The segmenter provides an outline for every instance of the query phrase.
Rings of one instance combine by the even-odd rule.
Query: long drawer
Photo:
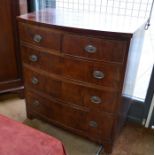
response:
[[[92,111],[104,111],[109,112],[111,113],[116,111],[117,103],[116,101],[119,96],[119,92],[111,91],[101,90],[94,88],[89,88],[85,86],[80,85],[71,83],[70,81],[64,81],[49,76],[48,73],[46,74],[36,70],[30,70],[29,68],[25,67],[24,66],[25,84],[26,90],[30,88],[41,92],[59,100],[67,104],[77,105],[80,106],[85,107]]]
[[[110,140],[111,138],[113,124],[115,120],[111,115],[109,115],[102,113],[98,113],[96,116],[96,113],[91,113],[87,111],[76,109],[75,108],[70,106],[64,105],[58,102],[54,102],[40,95],[31,92],[27,92],[26,94],[27,106],[29,113],[30,113],[35,116],[35,114],[47,119],[55,124],[74,131],[81,133],[91,139],[91,137],[99,142],[106,140]]]
[[[81,59],[77,59],[69,56],[61,56],[52,54],[52,52],[42,51],[22,46],[22,52],[23,62],[37,68],[45,70],[50,73],[52,73],[65,76],[66,77],[76,80],[92,83],[97,84],[103,86],[110,87],[116,89],[120,87],[121,76],[122,70],[122,65],[118,65],[109,63],[99,63],[91,61],[86,61]]]

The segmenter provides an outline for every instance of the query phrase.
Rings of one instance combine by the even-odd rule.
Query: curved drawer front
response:
[[[28,108],[31,110],[29,111],[35,112],[48,118],[48,119],[65,126],[81,130],[86,130],[86,119],[85,119],[87,114],[85,111],[77,110],[73,108],[66,106],[56,102],[54,102],[41,96],[42,95],[36,95],[31,93],[27,93],[27,99],[26,97]],[[77,120],[82,120],[85,122],[83,123],[77,122]]]
[[[56,50],[60,50],[61,44],[60,45],[61,41],[61,33],[57,31],[52,30],[47,28],[42,28],[37,26],[31,25],[20,23],[19,25],[20,37],[22,41],[34,44],[35,45],[42,47]]]
[[[90,37],[68,34],[64,34],[62,48],[64,53],[71,55],[85,58],[90,59],[104,61],[113,62],[117,62],[121,63],[123,62],[126,50],[126,42],[124,41],[114,40],[106,39],[102,39]]]
[[[111,139],[111,133],[114,120],[112,116],[105,114],[100,114],[96,117],[95,113],[90,113],[86,111],[77,109],[73,107],[64,105],[60,103],[51,101],[51,100],[36,94],[29,92],[26,96],[27,103],[27,107],[30,113],[34,114],[33,115],[37,114],[44,118],[46,118],[50,121],[56,124],[64,127],[81,133],[88,137],[88,138],[92,136],[92,138],[96,139],[101,142],[102,141]]]
[[[69,81],[67,82],[54,79],[46,75],[43,75],[35,71],[32,71],[26,68],[24,68],[25,80],[25,87],[37,90],[60,101],[66,104],[75,105],[87,108],[92,111],[98,111],[115,112],[116,110],[116,100],[118,96],[118,92],[109,92],[105,90],[100,90],[93,88],[88,88],[84,86],[79,85],[70,83]]]

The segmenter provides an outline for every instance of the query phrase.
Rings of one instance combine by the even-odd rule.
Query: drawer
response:
[[[38,26],[31,25],[20,23],[19,25],[20,37],[22,41],[34,44],[35,45],[42,47],[56,50],[60,50],[61,44],[60,46],[61,40],[61,33],[57,31],[50,29],[46,28],[42,28]]]
[[[98,141],[108,140],[111,139],[111,133],[114,121],[114,118],[110,115],[98,113],[91,113],[87,111],[76,109],[75,108],[70,106],[66,106],[60,103],[51,101],[51,100],[39,95],[30,92],[26,92],[26,97],[27,109],[29,113],[37,114],[50,121],[57,125],[62,126],[71,130],[73,130],[79,132],[83,134],[87,137],[89,138],[91,136]]]
[[[30,111],[35,112],[48,118],[48,119],[67,127],[73,128],[81,130],[86,130],[86,119],[87,112],[75,109],[56,102],[54,102],[39,95],[35,95],[34,93],[26,93],[26,103],[27,101],[28,111],[30,108]],[[77,120],[82,120],[85,122],[81,123]]]
[[[29,47],[24,46],[23,45],[21,49],[22,53],[22,58],[23,62],[32,66],[39,69],[45,70],[45,71],[57,74],[62,74],[62,67],[63,59],[60,57],[56,55],[49,53],[51,52],[37,50]]]
[[[100,39],[91,37],[79,36],[80,35],[65,34],[63,38],[63,44],[62,48],[64,53],[75,56],[80,57],[96,60],[112,62],[117,62],[122,63],[124,59],[127,44],[126,41],[113,40],[107,39]]]
[[[65,67],[64,67],[63,71],[63,75],[69,78],[77,80],[91,83],[96,84],[102,86],[109,87],[113,89],[119,89],[121,81],[122,65],[118,65],[110,63],[96,63],[89,61],[82,60],[76,59],[72,59],[72,57],[66,57],[64,60]]]
[[[44,75],[39,73],[35,71],[32,71],[26,68],[24,68],[25,80],[25,85],[26,89],[29,88],[37,90],[54,98],[61,101],[66,104],[79,106],[85,108],[89,109],[91,111],[104,111],[109,112],[111,113],[116,112],[116,102],[118,95],[118,93],[104,90],[99,90],[94,88],[90,88],[68,82],[57,80],[52,78],[47,75]]]

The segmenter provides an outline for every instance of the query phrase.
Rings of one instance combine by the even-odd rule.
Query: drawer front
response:
[[[61,57],[54,55],[49,52],[45,51],[41,51],[34,49],[24,46],[23,45],[21,49],[22,53],[22,56],[23,62],[32,66],[33,67],[44,70],[48,72],[54,73],[57,74],[62,74],[62,67],[63,59]]]
[[[92,83],[102,86],[110,87],[115,89],[119,89],[120,84],[121,80],[121,65],[110,64],[104,63],[95,63],[87,61],[74,59],[67,57],[64,60],[65,68],[63,69],[63,73],[66,77],[81,81]]]
[[[41,95],[37,95],[30,93],[26,93],[26,98],[28,109],[29,110],[30,108],[30,111],[35,112],[42,115],[55,122],[63,125],[69,127],[81,130],[86,130],[86,119],[87,112],[79,110],[77,110],[68,106],[63,105],[59,103],[54,102],[50,100],[40,96]],[[81,123],[78,121],[76,120],[83,120],[83,123]]]
[[[116,111],[116,102],[118,95],[118,93],[114,92],[109,92],[100,90],[93,88],[87,88],[87,87],[74,84],[68,82],[64,82],[59,80],[54,79],[46,75],[43,75],[37,72],[29,70],[30,69],[24,68],[25,80],[25,87],[34,89],[46,94],[63,102],[66,104],[74,105],[83,107],[87,108],[91,111],[104,111],[109,112],[111,113]]]
[[[63,38],[63,43],[62,48],[64,53],[75,56],[82,57],[90,59],[98,60],[102,61],[117,62],[123,62],[126,49],[126,43],[125,41],[102,39],[87,37],[75,35],[65,34]]]
[[[34,44],[35,45],[42,47],[56,50],[60,50],[61,44],[60,46],[61,40],[61,33],[57,31],[52,30],[47,28],[42,28],[38,26],[34,26],[26,24],[20,23],[19,25],[20,37],[22,41]]]
[[[86,111],[79,110],[69,106],[66,106],[60,103],[54,102],[49,99],[46,98],[39,95],[39,96],[33,93],[29,92],[30,93],[26,93],[27,108],[30,114],[31,113],[36,113],[42,116],[52,122],[72,130],[72,129],[78,131],[88,137],[92,136],[94,138],[92,139],[97,139],[98,141],[109,140],[111,139],[111,133],[114,121],[113,117],[109,115],[105,114],[94,113],[90,113]]]

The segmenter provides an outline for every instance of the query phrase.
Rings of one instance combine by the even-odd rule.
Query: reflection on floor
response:
[[[56,137],[61,140],[64,144],[67,150],[69,155],[95,155],[99,147],[98,145],[84,139],[78,136],[72,134],[41,121],[36,119],[32,120],[30,120],[26,118],[25,105],[25,101],[20,99],[15,96],[9,95],[3,95],[5,96],[0,96],[0,113],[18,121],[22,122],[28,125],[47,133]],[[112,155],[153,155],[153,131],[148,129],[146,129],[138,125],[127,123],[124,127],[121,133],[114,146],[113,152]]]

